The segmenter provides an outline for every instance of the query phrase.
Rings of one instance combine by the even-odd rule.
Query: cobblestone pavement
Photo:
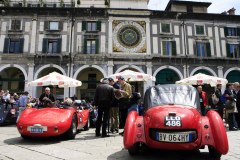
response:
[[[209,159],[207,147],[198,151],[193,152],[161,151],[150,151],[146,154],[142,154],[134,157],[129,156],[128,151],[123,148],[123,137],[117,134],[112,134],[111,137],[103,138],[96,138],[94,133],[94,129],[90,129],[89,131],[83,131],[78,134],[74,140],[64,140],[57,138],[40,139],[23,140],[20,136],[15,126],[14,125],[10,126],[0,126],[0,160],[43,160],[110,160],[175,160],[205,160]],[[228,132],[229,144],[230,148],[228,154],[222,156],[221,160],[240,160],[240,131],[232,131]]]

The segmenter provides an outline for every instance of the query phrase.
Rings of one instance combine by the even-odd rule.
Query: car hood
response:
[[[30,125],[35,124],[47,125],[52,124],[52,125],[57,124],[60,122],[64,122],[70,118],[74,111],[75,110],[69,109],[49,108],[45,108],[39,109],[29,108],[31,109],[27,109],[22,113],[21,118],[20,118],[18,123]]]

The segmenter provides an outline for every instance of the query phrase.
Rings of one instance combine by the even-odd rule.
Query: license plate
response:
[[[179,116],[165,116],[164,123],[165,126],[172,127],[181,127],[182,125],[181,117]]]
[[[185,142],[192,142],[193,138],[193,133],[186,132],[180,133],[162,133],[156,132],[156,140],[164,142],[172,142],[176,143]]]
[[[30,129],[30,133],[43,133],[43,128],[39,127],[33,127]]]

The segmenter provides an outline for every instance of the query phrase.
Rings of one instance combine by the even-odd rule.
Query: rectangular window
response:
[[[161,32],[164,33],[171,33],[170,28],[170,24],[165,23],[161,23]]]
[[[96,50],[97,52],[96,45],[96,40],[87,40],[87,54],[96,54],[97,53]]]
[[[4,47],[4,51],[2,52],[7,53],[23,53],[23,49],[24,39],[22,38],[17,39],[5,38]]]
[[[204,26],[202,25],[196,25],[195,27],[196,31],[196,35],[204,35]]]
[[[51,21],[50,23],[49,21],[49,30],[59,30],[59,22],[55,22]]]
[[[48,43],[48,53],[57,53],[57,49],[58,43],[56,40],[49,40]]]
[[[162,41],[162,55],[169,56],[175,56],[176,54],[176,42],[174,41]]]
[[[43,40],[43,44],[42,53],[47,53],[52,54],[61,53],[61,47],[62,39],[60,38],[56,39],[52,39],[44,38]]]
[[[62,30],[63,25],[62,27],[63,23],[60,21],[45,21],[44,24],[44,30],[47,31],[58,31]]]
[[[21,20],[12,20],[11,25],[11,30],[20,30],[21,28]]]
[[[9,53],[20,53],[20,41],[18,40],[10,40],[9,51]]]
[[[227,55],[228,57],[233,58],[238,58],[239,56],[239,44],[228,44],[227,46],[228,48],[227,53],[228,51]]]
[[[97,31],[97,23],[95,22],[87,22],[87,31],[89,32],[93,31]]]
[[[88,74],[88,89],[96,89],[97,85],[96,87],[96,74]]]
[[[238,36],[238,29],[236,28],[228,27],[226,29],[227,31],[226,34],[227,32],[226,36]]]
[[[211,50],[210,43],[208,42],[196,42],[196,47],[195,49],[197,58],[198,57],[211,57]]]

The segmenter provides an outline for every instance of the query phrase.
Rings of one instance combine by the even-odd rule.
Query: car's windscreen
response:
[[[173,84],[171,85],[159,85],[149,88],[146,92],[144,98],[144,105],[145,109],[161,105],[166,105],[170,104],[177,105],[190,106],[195,108],[198,109],[200,108],[199,97],[199,95],[197,91],[194,87],[186,85],[177,85]]]

